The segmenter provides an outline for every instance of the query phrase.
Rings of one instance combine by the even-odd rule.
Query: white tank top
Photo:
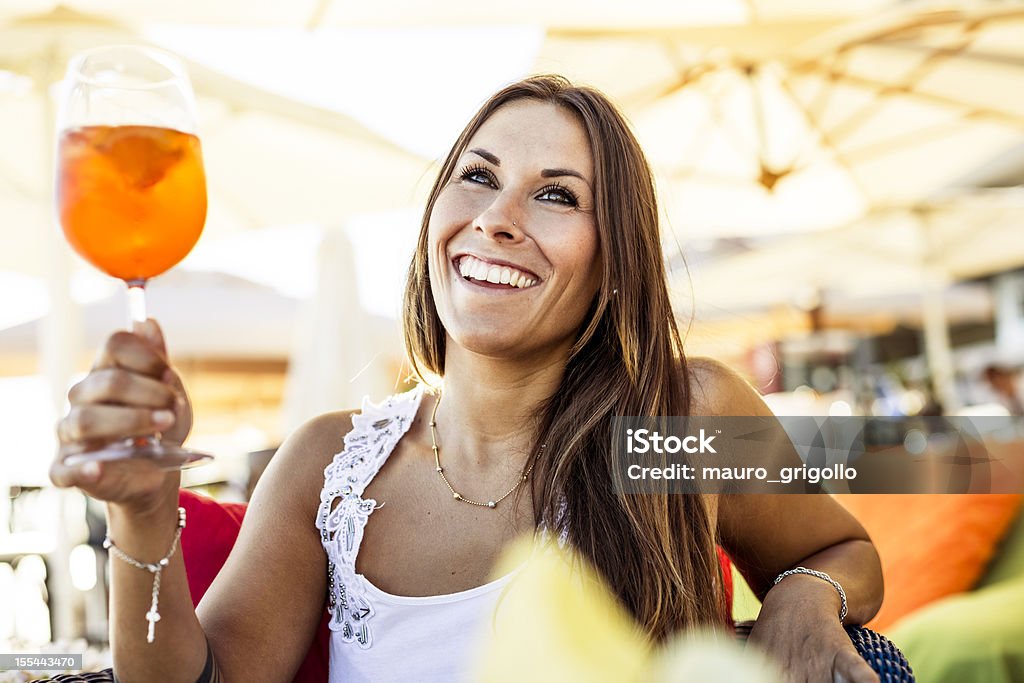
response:
[[[330,614],[330,683],[387,683],[393,681],[427,683],[450,683],[469,680],[477,641],[486,626],[503,588],[516,572],[484,585],[458,593],[424,597],[397,596],[380,590],[354,569],[366,522],[378,504],[372,499],[362,499],[362,494],[414,420],[423,394],[422,386],[409,392],[391,397],[377,405],[364,398],[362,412],[352,416],[353,428],[344,438],[344,448],[325,470],[325,483],[316,522],[328,560],[328,603]]]

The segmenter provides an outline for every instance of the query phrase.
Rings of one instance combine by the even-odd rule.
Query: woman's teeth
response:
[[[461,258],[459,265],[459,271],[463,277],[480,281],[485,281],[495,284],[506,284],[515,288],[526,288],[536,284],[537,280],[528,276],[513,268],[490,264],[468,255]]]

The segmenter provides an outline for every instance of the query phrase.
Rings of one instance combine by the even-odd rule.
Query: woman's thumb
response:
[[[154,319],[148,319],[143,322],[134,321],[132,331],[146,339],[161,355],[166,356],[166,347],[162,331]]]

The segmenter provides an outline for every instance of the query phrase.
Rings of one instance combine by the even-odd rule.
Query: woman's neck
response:
[[[545,401],[557,390],[565,370],[565,353],[553,354],[544,358],[517,361],[488,358],[451,345],[446,356],[443,389],[436,417],[438,442],[448,462],[458,462],[461,466],[481,470],[490,470],[497,464],[502,470],[510,465],[518,469],[532,449],[537,426],[534,415],[538,406]]]

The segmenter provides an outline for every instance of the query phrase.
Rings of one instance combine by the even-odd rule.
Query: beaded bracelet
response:
[[[841,624],[847,616],[847,598],[844,590],[839,583],[826,573],[800,566],[783,572],[774,580],[773,586],[778,584],[781,580],[788,576],[796,574],[806,574],[814,576],[826,581],[832,585],[838,592],[841,599],[841,608],[839,616]]]
[[[148,623],[147,642],[151,644],[154,640],[155,623],[161,619],[158,609],[158,602],[162,571],[169,565],[169,561],[177,549],[181,535],[186,523],[186,508],[178,507],[178,522],[174,537],[169,552],[155,564],[141,562],[133,558],[117,547],[109,535],[104,538],[103,547],[109,550],[113,556],[137,568],[151,572],[153,576],[152,598],[150,610],[145,616]]]

